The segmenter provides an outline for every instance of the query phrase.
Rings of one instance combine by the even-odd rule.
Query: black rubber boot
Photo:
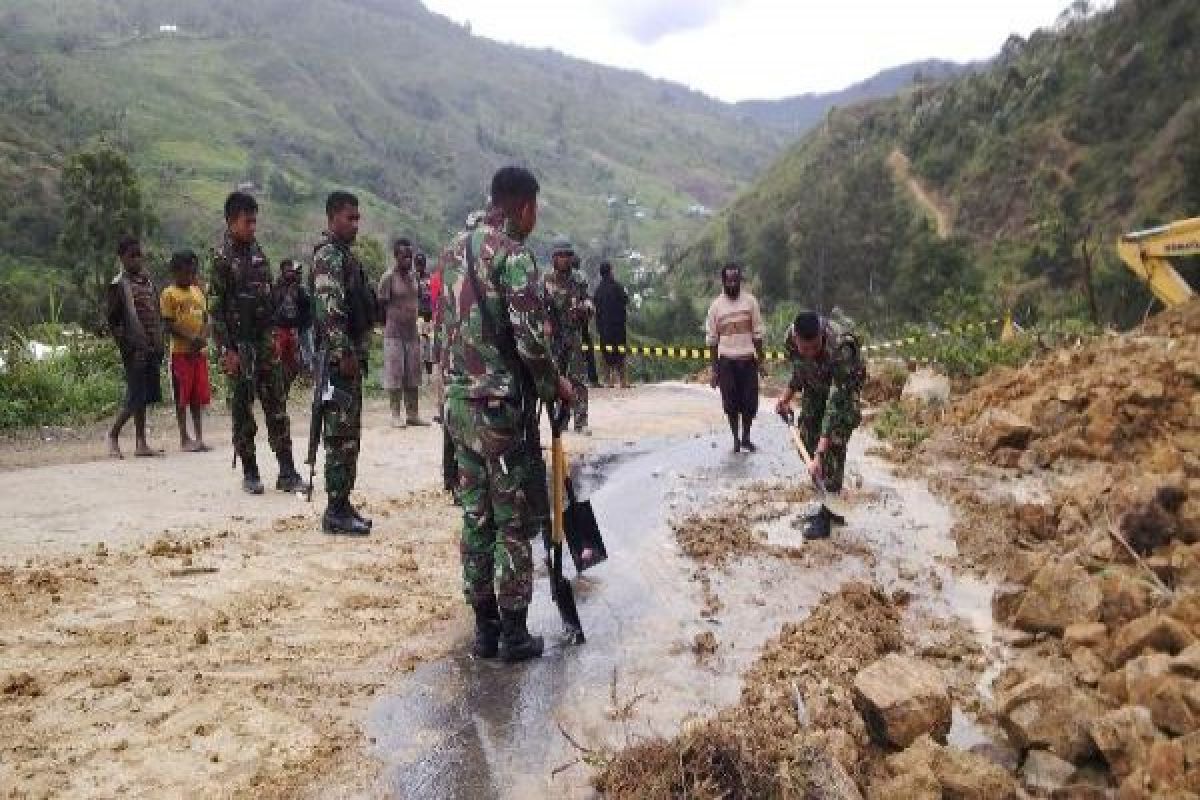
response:
[[[742,425],[741,448],[749,453],[754,453],[758,450],[751,440],[750,435],[753,418],[748,416],[742,416]]]
[[[814,513],[809,519],[803,533],[803,538],[810,541],[830,538],[831,532],[831,516],[829,511],[822,506],[820,510]]]
[[[355,516],[349,502],[344,500],[335,502],[331,501],[322,518],[322,529],[324,533],[332,535],[363,536],[370,534],[370,527]]]
[[[499,648],[500,659],[508,663],[515,663],[541,657],[544,647],[543,637],[530,635],[527,629],[527,608],[519,611],[501,611],[501,636]]]
[[[308,490],[308,485],[295,468],[291,452],[277,454],[279,465],[279,474],[276,484],[276,490],[291,493]]]
[[[242,458],[243,468],[243,473],[242,488],[246,493],[254,495],[262,495],[265,490],[259,472],[255,457]]]
[[[474,657],[482,659],[492,659],[497,657],[501,632],[501,619],[495,596],[491,594],[487,599],[474,606],[475,618],[475,638],[472,650]]]
[[[730,428],[733,438],[733,453],[740,453],[742,448],[742,443],[739,433],[738,414],[729,414],[727,416]]]
[[[845,517],[842,516],[830,511],[826,508],[825,510],[829,517],[832,526],[844,527],[847,523]]]

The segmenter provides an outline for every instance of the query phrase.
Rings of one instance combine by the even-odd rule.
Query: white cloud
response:
[[[1027,35],[1038,27],[1051,25],[1069,0],[771,0],[511,0],[424,0],[428,8],[457,20],[469,20],[478,35],[538,47],[552,47],[567,54],[604,64],[637,69],[654,76],[680,82],[727,100],[782,96],[839,89],[891,66],[934,57],[965,62],[992,57],[1012,32]]]

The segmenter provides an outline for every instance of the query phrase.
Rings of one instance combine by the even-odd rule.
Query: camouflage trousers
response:
[[[561,342],[555,348],[556,362],[559,366],[561,372],[572,384],[574,391],[574,398],[572,409],[575,427],[587,426],[589,415],[589,384],[587,370],[587,357],[583,351],[582,336],[574,336],[569,341]]]
[[[271,450],[276,453],[291,452],[290,420],[287,411],[287,398],[282,367],[270,344],[255,347],[254,377],[229,378],[229,401],[232,420],[232,444],[238,455],[246,464],[256,457],[255,439],[258,429],[252,410],[256,395],[262,408]],[[243,364],[244,369],[250,368]]]
[[[821,432],[827,409],[827,401],[830,393],[828,385],[806,388],[801,392],[799,412],[797,422],[810,453],[814,453],[821,437]],[[825,486],[828,491],[837,492],[843,488],[848,442],[831,435],[830,446],[822,458]],[[839,421],[848,429],[856,428],[861,420],[857,410],[844,410],[832,409],[847,417]]]
[[[362,400],[362,377],[348,379],[334,372],[330,380],[334,387],[344,392],[350,399],[349,407],[341,407],[333,403],[327,403],[323,410],[323,442],[325,453],[324,479],[326,491],[331,504],[347,501],[356,481],[358,456],[360,452]]]
[[[501,610],[518,611],[527,607],[532,599],[534,566],[532,540],[539,531],[540,523],[528,494],[541,474],[533,459],[541,459],[541,452],[531,453],[525,445],[520,409],[511,401],[482,401],[450,396],[446,403],[446,422],[452,438],[458,470],[457,496],[464,513],[460,546],[463,571],[463,593],[469,605],[478,606],[494,594]]]

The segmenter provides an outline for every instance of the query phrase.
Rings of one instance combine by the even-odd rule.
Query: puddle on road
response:
[[[539,576],[530,615],[530,629],[547,634],[547,654],[536,662],[510,667],[459,656],[423,666],[370,710],[367,727],[386,765],[385,784],[396,798],[463,800],[470,798],[590,798],[589,769],[563,731],[583,747],[618,749],[638,737],[673,734],[691,716],[706,716],[737,700],[741,673],[784,622],[801,619],[822,596],[852,578],[874,579],[886,586],[910,585],[926,575],[942,589],[914,592],[915,600],[940,612],[964,615],[983,637],[990,629],[990,586],[956,576],[936,559],[953,554],[949,512],[920,485],[893,477],[881,462],[862,455],[867,442],[859,443],[851,460],[861,465],[871,500],[856,508],[849,527],[836,532],[834,541],[854,542],[879,554],[878,561],[848,556],[822,568],[804,569],[784,559],[741,560],[707,574],[723,608],[714,620],[703,619],[695,565],[681,556],[667,521],[747,483],[796,475],[799,466],[786,438],[764,424],[759,453],[752,456],[730,454],[722,436],[639,443],[597,455],[576,471],[577,486],[592,500],[609,549],[610,561],[577,581],[576,590],[588,642],[580,647],[561,646],[556,635],[561,627],[543,576]],[[690,649],[697,634],[707,631],[717,636],[718,651],[700,663]],[[796,513],[794,509],[765,533],[791,541]],[[959,714],[958,738],[974,744],[977,731]]]

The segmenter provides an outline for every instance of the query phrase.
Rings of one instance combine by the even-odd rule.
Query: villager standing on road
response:
[[[386,271],[379,281],[377,293],[384,325],[384,368],[382,384],[389,397],[393,427],[424,426],[429,424],[419,417],[418,409],[422,364],[421,343],[418,331],[420,283],[413,267],[414,251],[411,242],[404,237],[393,243],[394,265]]]
[[[866,377],[859,341],[848,329],[811,311],[802,311],[795,319],[787,334],[786,349],[793,371],[789,386],[777,403],[777,413],[790,413],[793,397],[800,394],[800,413],[797,423],[806,446],[813,456],[812,467],[813,477],[822,480],[828,492],[838,493],[843,485],[847,447],[851,435],[861,422],[861,393]],[[804,534],[807,539],[828,538],[832,523],[845,523],[823,506],[809,518]]]
[[[256,458],[255,439],[257,428],[253,413],[255,395],[261,403],[270,445],[278,460],[279,470],[276,489],[291,493],[307,487],[294,465],[283,370],[273,337],[275,310],[272,305],[273,283],[270,266],[256,239],[258,204],[250,194],[235,192],[229,195],[225,204],[226,231],[213,253],[209,302],[213,339],[219,349],[222,369],[228,377],[235,457],[241,459],[243,466],[243,490],[251,494],[262,494],[264,490]]]
[[[523,244],[536,225],[538,182],[526,168],[506,167],[495,173],[491,188],[491,206],[478,226],[460,233],[443,253],[438,264],[444,283],[438,306],[438,333],[446,390],[445,421],[452,436],[459,474],[458,500],[464,511],[462,542],[464,593],[476,616],[475,656],[515,662],[541,656],[544,640],[527,632],[527,611],[532,597],[534,565],[531,540],[546,523],[549,513],[544,462],[538,438],[539,403],[572,402],[572,384],[560,378],[544,333],[546,310],[541,280],[533,256]]]
[[[164,356],[164,331],[159,309],[159,296],[153,281],[144,269],[142,248],[138,239],[126,236],[118,243],[117,254],[122,266],[107,290],[107,323],[121,353],[126,383],[126,392],[122,408],[109,432],[108,438],[110,458],[124,458],[119,443],[121,431],[130,418],[134,418],[136,447],[135,455],[139,457],[160,456],[164,451],[148,446],[146,435],[146,406],[162,401],[160,373]]]
[[[325,466],[324,474],[328,503],[322,519],[323,531],[332,534],[366,535],[370,531],[371,521],[360,514],[351,504],[350,495],[356,481],[361,434],[362,388],[367,366],[369,338],[374,325],[378,304],[361,263],[352,250],[358,231],[361,218],[358,199],[348,192],[336,191],[329,195],[326,204],[328,228],[315,248],[311,284],[315,305],[318,371],[326,373],[333,398],[321,408]]]
[[[627,342],[627,313],[629,298],[625,288],[615,280],[611,263],[605,260],[600,266],[600,281],[594,296],[597,332],[605,368],[605,384],[611,388],[619,383],[621,388],[629,388],[626,368],[626,356],[622,350]]]
[[[274,289],[273,304],[275,308],[274,335],[283,370],[285,393],[289,394],[296,379],[302,371],[310,366],[311,354],[305,355],[306,340],[310,335],[313,311],[311,298],[301,279],[302,272],[300,263],[288,258],[280,264],[280,279]]]
[[[163,290],[160,300],[161,317],[171,336],[171,377],[181,449],[186,452],[207,452],[211,449],[203,440],[203,412],[212,401],[207,350],[208,322],[206,297],[197,284],[198,258],[191,250],[176,252],[169,263],[174,283]],[[189,410],[193,421],[194,438],[188,435],[187,418]]]
[[[723,406],[734,441],[733,450],[755,452],[756,448],[750,437],[752,424],[758,409],[760,371],[765,369],[764,326],[758,301],[752,294],[742,289],[742,266],[736,263],[730,263],[721,269],[723,292],[711,303],[706,320],[707,344],[713,355],[711,386],[720,388]]]
[[[575,387],[573,406],[574,428],[577,433],[590,434],[588,427],[588,383],[585,354],[583,350],[584,333],[594,310],[587,292],[587,284],[581,273],[574,268],[576,262],[572,244],[567,239],[559,237],[552,245],[552,269],[545,278],[544,289],[549,312],[552,351],[560,373],[567,377]]]

